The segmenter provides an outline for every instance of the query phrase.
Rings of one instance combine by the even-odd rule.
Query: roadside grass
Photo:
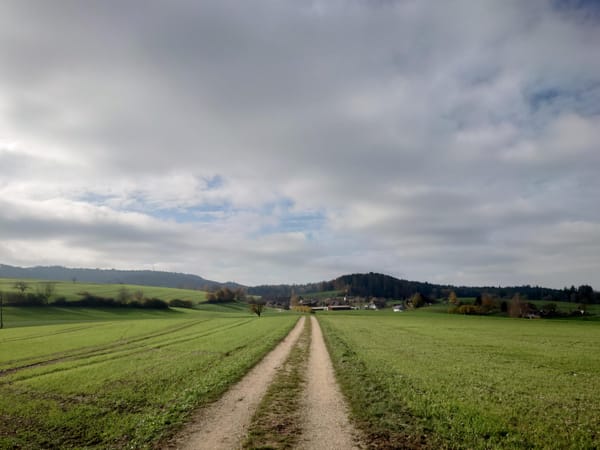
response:
[[[151,448],[182,425],[194,409],[216,399],[233,383],[237,381],[287,334],[297,319],[297,315],[285,314],[256,318],[249,314],[218,314],[187,310],[180,313],[165,314],[163,318],[141,319],[124,318],[106,320],[106,312],[98,311],[97,321],[88,320],[94,311],[87,311],[88,321],[3,329],[0,333],[0,448]]]
[[[565,320],[533,320],[439,314],[422,311],[402,313],[381,312],[319,313],[319,317],[341,386],[350,403],[355,421],[371,441],[371,448],[462,448],[467,449],[506,448],[598,448],[600,444],[600,328],[596,322]]]
[[[50,300],[60,297],[64,297],[69,301],[79,300],[81,297],[78,293],[85,292],[102,297],[117,298],[122,290],[125,289],[131,294],[137,291],[142,291],[145,297],[150,298],[158,298],[165,301],[176,299],[192,301],[194,303],[205,302],[207,293],[205,291],[160,287],[136,285],[120,284],[108,284],[92,283],[57,281],[51,281],[55,286],[55,291]],[[35,293],[38,289],[42,289],[48,281],[43,280],[27,279],[14,279],[0,278],[0,291],[11,292],[19,292],[14,286],[15,282],[20,281],[26,282],[29,287],[25,292],[28,293]]]
[[[297,343],[292,350],[286,361],[279,370],[259,406],[252,420],[249,433],[243,444],[244,449],[287,449],[294,448],[301,433],[301,396],[306,384],[306,374],[311,338],[311,320],[305,320],[304,329]]]

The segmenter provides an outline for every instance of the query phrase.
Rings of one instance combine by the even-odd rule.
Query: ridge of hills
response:
[[[187,289],[214,290],[224,287],[233,289],[245,288],[249,294],[271,298],[288,297],[293,293],[300,295],[309,295],[314,293],[331,291],[356,296],[368,296],[400,299],[409,297],[417,292],[432,298],[446,297],[450,291],[454,291],[458,297],[475,297],[485,292],[504,297],[510,297],[517,293],[533,299],[569,300],[579,292],[575,287],[560,289],[556,289],[527,285],[507,287],[493,286],[476,287],[444,285],[400,279],[387,275],[372,272],[368,273],[343,275],[332,280],[314,283],[247,286],[230,281],[223,283],[206,279],[197,275],[164,271],[70,268],[59,266],[46,266],[22,267],[0,264],[0,278],[31,279],[38,279],[60,281],[75,281],[106,284],[129,284]],[[592,292],[591,296],[595,301],[593,289],[589,286],[584,286]]]
[[[209,290],[220,287],[238,288],[243,286],[237,283],[231,282],[222,283],[206,279],[197,275],[162,271],[142,270],[95,269],[77,268],[69,268],[61,266],[49,266],[19,267],[0,264],[0,278],[31,279],[37,279],[57,281],[70,281],[74,280],[82,282],[106,284],[126,284],[189,289]]]

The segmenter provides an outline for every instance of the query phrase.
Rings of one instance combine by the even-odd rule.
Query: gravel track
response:
[[[306,450],[360,449],[357,443],[358,434],[348,420],[348,408],[336,381],[333,366],[323,338],[322,332],[318,322],[313,315],[312,319],[312,337],[308,368],[308,386],[305,394],[303,434],[300,440],[299,449]]]
[[[278,369],[285,361],[291,350],[296,343],[302,331],[305,319],[303,316],[293,329],[279,345],[264,358],[240,381],[222,396],[219,400],[208,407],[202,409],[193,417],[191,421],[173,441],[163,448],[169,449],[198,450],[227,450],[240,448],[241,444],[247,433],[248,427],[259,403]]]
[[[253,416],[261,400],[275,376],[278,369],[283,365],[292,349],[297,343],[304,325],[305,317],[302,317],[286,338],[239,382],[223,395],[221,399],[206,408],[201,409],[184,429],[163,448],[167,449],[198,450],[223,450],[240,449],[246,435]],[[346,450],[363,448],[359,443],[359,435],[348,419],[348,407],[336,381],[334,370],[319,324],[315,317],[311,316],[312,333],[307,373],[308,382],[302,399],[301,418],[302,431],[297,448],[303,450]]]

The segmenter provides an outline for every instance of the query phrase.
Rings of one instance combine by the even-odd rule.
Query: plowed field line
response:
[[[0,370],[0,378],[28,369],[47,366],[70,361],[81,361],[81,363],[61,370],[69,370],[118,359],[140,353],[147,352],[157,349],[192,341],[212,334],[216,334],[243,325],[250,320],[245,320],[225,327],[214,328],[203,333],[199,333],[184,337],[176,338],[170,341],[153,344],[146,342],[150,339],[163,336],[174,333],[190,326],[180,327],[178,329],[167,332],[157,333],[141,338],[137,338],[123,342],[114,343],[89,351],[73,353],[60,357],[36,362],[4,370]],[[106,355],[108,357],[90,361],[84,361],[93,358],[98,358]],[[40,376],[45,374],[33,374],[28,378]]]

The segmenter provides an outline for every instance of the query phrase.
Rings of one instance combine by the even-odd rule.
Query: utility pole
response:
[[[4,295],[2,291],[0,291],[0,329],[4,328],[3,327],[3,301]]]

